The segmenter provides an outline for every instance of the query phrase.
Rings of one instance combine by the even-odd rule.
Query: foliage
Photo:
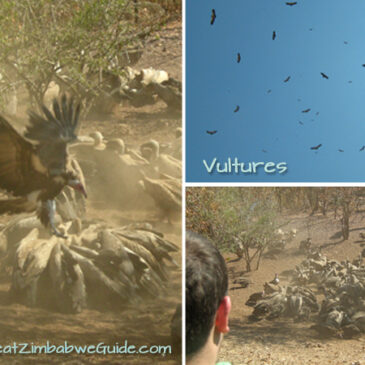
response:
[[[80,99],[89,101],[106,91],[101,86],[101,69],[116,75],[121,74],[121,66],[118,60],[123,53],[132,49],[141,49],[143,40],[151,31],[159,28],[167,19],[166,13],[160,5],[149,2],[126,0],[24,0],[19,1],[3,0],[0,5],[0,68],[3,79],[0,87],[2,92],[15,86],[24,85],[32,101],[40,105],[42,103],[44,94],[51,80],[56,81]]]
[[[275,231],[277,227],[276,220],[276,212],[285,209],[298,212],[306,210],[311,217],[319,210],[324,216],[331,210],[334,214],[334,218],[340,221],[343,239],[348,239],[350,231],[350,217],[358,208],[362,198],[365,194],[365,189],[360,187],[319,187],[263,188],[259,187],[241,188],[231,188],[186,188],[186,227],[204,235],[213,240],[219,249],[235,253],[244,258],[248,272],[252,267],[252,263],[255,259],[258,267],[262,253],[267,249],[274,247],[278,237]]]
[[[251,263],[255,258],[259,261],[262,253],[269,243],[275,228],[275,217],[276,203],[273,193],[268,191],[263,192],[253,188],[192,188],[187,189],[186,202],[187,228],[195,231],[207,236],[213,240],[220,249],[235,252],[238,246],[242,247],[242,255],[245,260],[247,270],[251,270]]]

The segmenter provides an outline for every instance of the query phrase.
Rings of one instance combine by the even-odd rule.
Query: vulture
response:
[[[300,121],[299,122],[300,125],[304,125],[304,123]]]
[[[291,6],[293,6],[297,4],[297,2],[286,2],[286,5]]]
[[[312,150],[317,150],[323,145],[321,144],[318,145],[310,148]]]
[[[344,150],[342,149],[338,149],[339,152],[344,152]]]
[[[53,114],[43,104],[42,108],[44,117],[29,111],[29,124],[26,128],[24,135],[19,134],[16,130],[4,117],[0,116],[0,188],[5,190],[13,196],[13,198],[0,200],[0,214],[13,214],[36,211],[38,217],[44,226],[50,225],[53,234],[60,237],[64,237],[57,229],[55,225],[55,216],[56,208],[55,199],[62,191],[64,187],[68,186],[80,192],[86,197],[86,191],[80,177],[80,172],[75,168],[68,154],[68,143],[75,141],[79,122],[80,104],[75,105],[74,100],[63,95],[60,100],[54,99],[53,104]]]
[[[309,108],[304,110],[303,109],[302,113],[306,113],[310,112],[311,109]]]
[[[277,273],[275,273],[275,275],[274,279],[269,282],[271,284],[278,285],[280,281]]]
[[[140,146],[141,155],[150,163],[150,166],[160,173],[166,174],[174,177],[181,178],[181,163],[182,162],[167,154],[160,154],[160,144],[154,140],[150,140]]]
[[[160,210],[161,210],[162,218],[166,217],[169,223],[172,223],[173,217],[181,215],[181,200],[182,202],[181,184],[180,180],[161,173],[161,178],[157,179],[153,179],[146,177],[138,183],[141,187],[154,201]]]
[[[365,149],[365,145],[361,147],[360,151],[364,151]]]
[[[240,63],[241,59],[241,57],[240,53],[237,53],[237,63]]]
[[[329,78],[325,73],[321,72],[321,76],[326,79],[330,79]]]
[[[272,40],[275,40],[276,38],[276,31],[273,31],[272,38]]]
[[[237,113],[239,111],[240,107],[241,106],[237,105],[234,111],[234,113]]]
[[[211,18],[210,24],[213,25],[215,21],[216,17],[216,14],[215,9],[212,9]]]
[[[7,255],[2,263],[3,267],[12,268],[13,274],[9,292],[11,300],[32,307],[40,307],[65,313],[80,313],[86,308],[101,310],[121,310],[125,305],[138,303],[143,299],[157,297],[165,289],[171,270],[179,266],[172,255],[179,250],[175,244],[165,239],[162,233],[155,231],[147,224],[138,224],[138,228],[131,225],[120,227],[109,228],[103,223],[95,223],[88,226],[89,222],[82,222],[83,230],[75,233],[71,221],[62,224],[69,237],[67,241],[54,235],[50,238],[42,234],[41,230],[28,223],[29,218],[22,218],[20,226],[27,225],[28,232],[14,245],[9,234],[5,238],[9,247]]]
[[[212,135],[216,134],[217,132],[217,130],[211,131],[207,130],[206,133]]]
[[[291,76],[288,76],[284,81],[284,83],[288,82],[290,80]]]

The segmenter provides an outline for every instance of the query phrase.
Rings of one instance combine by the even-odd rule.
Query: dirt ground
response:
[[[277,319],[272,321],[264,320],[254,323],[248,321],[248,317],[252,312],[252,308],[244,305],[251,293],[262,291],[264,283],[273,279],[275,273],[278,273],[282,284],[286,284],[287,280],[279,274],[285,270],[294,269],[306,256],[298,254],[299,242],[308,237],[307,223],[311,226],[310,232],[312,239],[313,247],[322,246],[322,252],[330,258],[340,260],[357,258],[363,248],[364,242],[359,240],[359,232],[365,230],[365,216],[364,211],[353,216],[350,226],[351,230],[350,239],[346,241],[341,240],[341,228],[339,220],[335,220],[332,214],[327,217],[319,215],[308,217],[308,214],[288,215],[282,216],[283,222],[291,222],[282,229],[296,228],[298,232],[297,236],[292,243],[288,244],[287,249],[274,259],[264,258],[258,271],[251,272],[246,275],[253,282],[246,288],[235,289],[234,278],[245,275],[244,261],[237,261],[235,256],[227,256],[230,285],[229,294],[232,300],[232,310],[230,318],[230,331],[224,339],[219,355],[220,361],[230,361],[233,365],[280,364],[305,365],[303,364],[320,365],[325,364],[338,365],[342,364],[355,365],[365,364],[365,335],[358,339],[345,340],[341,339],[322,339],[318,337],[317,333],[309,328],[314,322],[306,322],[294,323],[292,319],[285,318]]]
[[[171,272],[171,279],[167,289],[159,298],[145,302],[138,307],[130,307],[118,313],[112,312],[103,313],[91,310],[86,310],[79,314],[67,315],[34,308],[30,308],[17,304],[9,304],[7,292],[10,286],[10,277],[4,273],[0,273],[0,345],[7,345],[15,342],[22,343],[27,342],[41,345],[49,341],[57,345],[66,342],[76,345],[96,344],[100,342],[112,345],[116,343],[123,344],[125,340],[134,345],[171,345],[170,332],[170,322],[176,307],[181,300],[181,268]],[[81,133],[86,134],[98,130],[107,138],[122,138],[129,146],[136,146],[152,138],[160,142],[168,142],[175,138],[175,129],[181,126],[181,114],[168,111],[164,102],[136,109],[125,104],[118,107],[113,114],[102,119],[82,121]],[[16,356],[0,355],[0,364],[115,364],[157,364],[172,365],[181,363],[179,350],[173,347],[172,354],[143,356],[121,355],[78,355],[74,353],[67,355],[21,355]],[[182,56],[181,39],[182,35],[181,21],[176,21],[165,26],[148,41],[143,56],[135,68],[152,67],[168,71],[171,76],[181,80],[181,70]],[[99,206],[88,200],[86,218],[97,218],[102,219],[113,225],[119,225],[131,222],[150,222],[154,229],[163,233],[167,239],[181,247],[181,223],[176,222],[172,225],[161,223],[152,211],[117,209],[109,210],[107,206]],[[177,262],[181,262],[181,251],[173,257]],[[0,222],[5,224],[10,217],[2,216]]]

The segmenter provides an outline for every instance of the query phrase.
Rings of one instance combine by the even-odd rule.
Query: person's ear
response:
[[[229,315],[231,308],[231,301],[229,296],[225,296],[222,300],[219,306],[216,316],[215,324],[215,328],[221,333],[225,333],[229,332],[228,319],[229,321]]]

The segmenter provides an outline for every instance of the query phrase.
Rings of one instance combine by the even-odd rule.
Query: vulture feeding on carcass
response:
[[[68,99],[64,94],[60,100],[54,99],[53,104],[53,114],[46,107],[42,106],[44,117],[29,111],[29,124],[26,129],[23,137],[4,117],[0,116],[0,187],[11,194],[13,198],[0,200],[0,214],[8,213],[13,214],[36,211],[38,217],[44,226],[50,225],[53,235],[64,237],[56,228],[54,219],[56,208],[55,199],[62,191],[64,187],[68,186],[82,193],[86,198],[86,192],[80,174],[68,154],[68,143],[75,141],[79,122],[80,104],[75,104],[72,98]]]
[[[11,300],[31,307],[39,307],[66,313],[80,313],[86,308],[101,310],[121,310],[128,305],[134,305],[148,299],[155,298],[166,291],[172,270],[179,266],[172,255],[178,251],[177,245],[164,238],[163,234],[154,230],[146,224],[137,226],[109,227],[102,223],[78,222],[61,223],[68,237],[66,240],[54,236],[50,237],[43,236],[42,230],[35,227],[36,222],[24,219],[13,223],[23,230],[16,238],[11,231],[0,231],[0,239],[6,242],[7,250],[1,264],[3,269],[12,269],[12,279],[9,294]]]

